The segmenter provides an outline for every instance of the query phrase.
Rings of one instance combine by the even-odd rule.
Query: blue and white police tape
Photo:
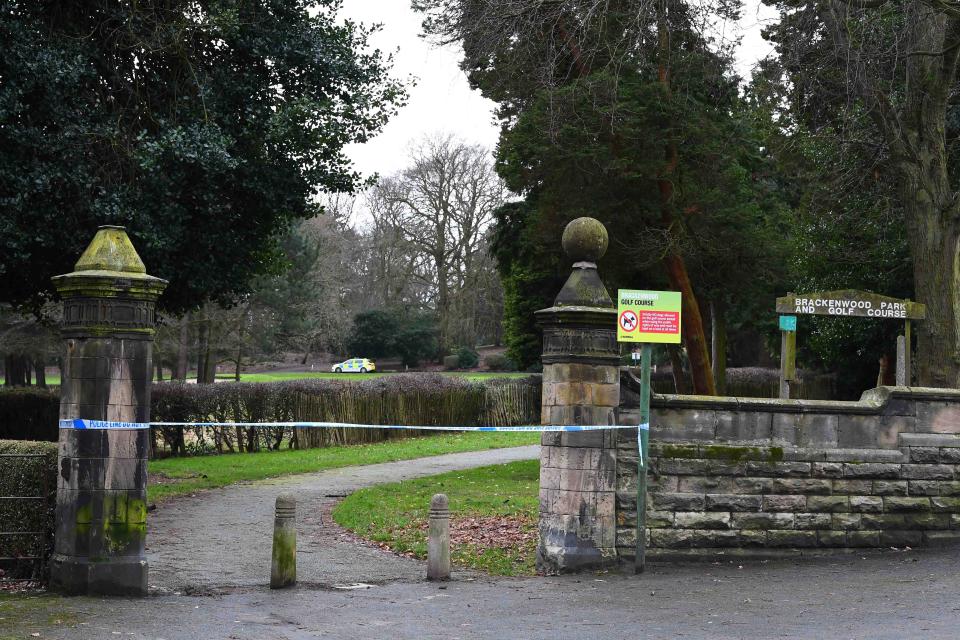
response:
[[[644,432],[649,432],[649,423],[643,423],[638,426],[638,432],[637,437],[639,457],[639,463],[641,467],[645,467],[644,454],[643,440],[642,440]]]
[[[426,425],[379,425],[331,422],[168,422],[164,421],[147,423],[80,419],[66,419],[59,421],[59,429],[93,430],[130,429],[147,429],[151,427],[234,427],[257,428],[347,428],[446,431],[507,432],[585,432],[590,431],[637,428],[635,425],[534,425],[512,426],[448,426]],[[647,429],[647,425],[641,425],[641,429]]]

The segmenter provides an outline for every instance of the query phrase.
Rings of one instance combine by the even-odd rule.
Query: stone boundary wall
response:
[[[765,555],[820,548],[891,547],[938,545],[960,541],[960,390],[884,387],[866,392],[859,402],[848,402],[659,396],[652,398],[650,464],[648,483],[647,544],[650,557],[711,554]],[[617,445],[616,541],[620,562],[633,562],[636,528],[636,430],[620,430]],[[617,423],[624,425],[639,423],[637,384],[630,374],[624,374]]]

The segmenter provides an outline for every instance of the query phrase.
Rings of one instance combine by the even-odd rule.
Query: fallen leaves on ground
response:
[[[43,585],[38,581],[0,580],[0,592],[5,593],[16,594],[36,592],[42,589]]]
[[[470,545],[480,550],[495,548],[522,548],[534,542],[537,536],[536,524],[530,519],[522,516],[512,515],[496,515],[490,516],[451,518],[450,526],[451,544],[456,545]]]

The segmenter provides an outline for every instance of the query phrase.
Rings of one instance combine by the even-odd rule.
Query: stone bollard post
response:
[[[149,422],[155,303],[167,282],[149,275],[123,227],[101,226],[71,273],[52,278],[63,300],[62,335],[65,347],[61,386],[60,419],[86,419],[144,425]],[[126,426],[122,428],[60,428],[55,546],[50,565],[50,589],[67,594],[143,596],[147,594],[147,564],[145,552],[147,463],[150,429]]]
[[[428,557],[427,580],[448,580],[450,576],[450,542],[448,497],[444,494],[436,494],[431,498],[429,517],[428,550]]]
[[[557,425],[613,425],[619,400],[619,346],[616,340],[617,310],[598,274],[596,262],[604,255],[608,245],[607,230],[598,220],[580,217],[567,225],[562,237],[563,248],[573,263],[572,273],[555,299],[553,307],[536,312],[537,322],[543,330],[543,368],[542,423]],[[548,574],[613,567],[617,561],[616,536],[616,431],[597,430],[586,432],[544,433],[541,441],[539,542],[537,552],[537,569]]]
[[[295,497],[289,494],[282,494],[277,497],[275,505],[275,517],[272,552],[270,588],[276,589],[296,585],[296,502]]]

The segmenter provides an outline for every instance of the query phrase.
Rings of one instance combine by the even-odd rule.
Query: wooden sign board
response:
[[[926,306],[920,303],[888,297],[872,293],[853,290],[830,291],[786,296],[777,298],[776,311],[781,314],[799,314],[828,315],[838,317],[865,317],[877,319],[922,320],[926,318]]]

